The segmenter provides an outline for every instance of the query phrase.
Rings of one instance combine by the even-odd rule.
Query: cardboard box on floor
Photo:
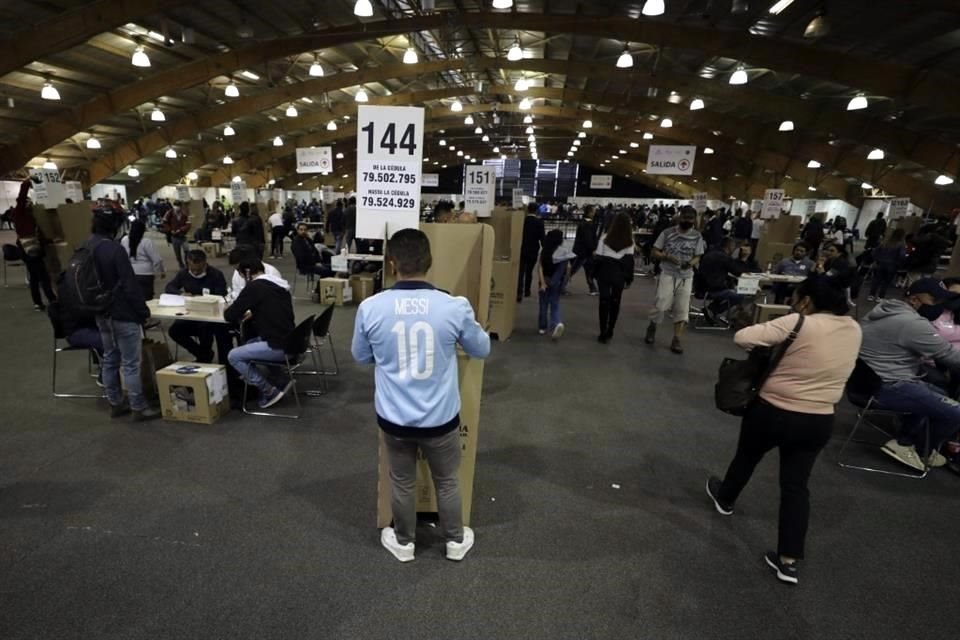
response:
[[[203,424],[212,424],[229,411],[230,405],[226,367],[222,365],[177,362],[157,371],[157,382],[162,413],[165,420]],[[177,373],[181,367],[193,367],[197,370],[192,373]]]
[[[374,295],[375,283],[375,276],[372,274],[357,274],[350,276],[349,280],[352,291],[352,299],[355,304],[358,304],[364,300]]]
[[[482,219],[482,222],[492,227],[495,233],[490,304],[490,333],[502,342],[509,339],[515,327],[516,309],[516,292],[519,269],[520,251],[525,211],[496,207],[489,218]]]
[[[429,281],[454,295],[466,297],[473,307],[479,323],[483,326],[488,325],[491,282],[495,239],[493,228],[485,224],[422,224],[421,228],[430,240],[433,257],[433,267],[427,275]],[[484,365],[484,361],[470,358],[461,353],[458,357],[459,387],[461,398],[461,463],[459,477],[464,524],[469,524],[471,515]],[[381,434],[379,438],[377,527],[389,526],[392,519],[389,469]],[[426,461],[421,458],[418,462],[416,495],[418,512],[437,512],[436,497]],[[385,287],[394,284],[391,276],[384,283]]]
[[[343,306],[353,301],[353,291],[351,285],[350,280],[345,278],[322,278],[318,281],[319,303],[327,305]]]

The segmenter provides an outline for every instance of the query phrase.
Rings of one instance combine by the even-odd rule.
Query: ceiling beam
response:
[[[894,99],[904,104],[927,106],[937,111],[948,112],[960,109],[960,93],[952,76],[939,72],[918,69],[905,65],[846,55],[817,46],[738,33],[650,20],[515,12],[508,13],[472,12],[447,12],[396,20],[368,22],[311,34],[258,43],[221,54],[216,54],[157,73],[142,81],[119,88],[49,120],[36,129],[26,133],[18,143],[0,150],[0,173],[12,171],[55,144],[116,114],[239,69],[297,53],[416,31],[452,26],[573,34],[647,43],[662,47],[699,50],[705,55],[739,59],[752,66],[811,76]]]

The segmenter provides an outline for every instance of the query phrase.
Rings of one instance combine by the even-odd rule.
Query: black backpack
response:
[[[78,311],[100,315],[106,315],[110,308],[113,300],[113,291],[105,288],[98,272],[94,255],[97,248],[104,240],[99,240],[85,244],[75,251],[65,271],[65,279],[64,286],[69,290],[69,297],[76,301]]]

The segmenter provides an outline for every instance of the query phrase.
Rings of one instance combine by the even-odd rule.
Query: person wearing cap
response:
[[[919,471],[929,467],[942,467],[947,461],[938,451],[941,444],[960,428],[960,403],[945,395],[941,389],[923,380],[921,376],[921,367],[924,361],[934,361],[937,365],[960,374],[960,352],[936,332],[931,323],[939,318],[944,309],[943,302],[952,296],[940,279],[927,277],[915,281],[907,290],[905,300],[884,299],[867,315],[862,324],[863,338],[859,358],[876,376],[873,392],[876,408],[902,413],[898,435],[883,445],[882,451],[896,460]],[[925,431],[929,423],[929,449]]]

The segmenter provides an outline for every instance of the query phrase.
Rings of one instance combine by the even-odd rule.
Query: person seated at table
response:
[[[169,337],[185,349],[199,362],[213,362],[213,344],[216,339],[221,361],[230,348],[229,333],[224,325],[203,321],[175,320],[168,330]],[[210,295],[227,296],[226,279],[221,271],[207,264],[206,254],[199,250],[192,250],[187,253],[187,268],[182,270],[165,286],[165,293],[171,294],[196,296],[203,295],[205,289]]]
[[[323,256],[310,237],[308,226],[303,223],[299,223],[296,228],[296,233],[291,244],[291,250],[295,258],[297,272],[304,274],[312,274],[324,277],[329,277],[333,275],[332,269],[327,265],[323,263]]]
[[[292,388],[293,381],[289,379],[269,379],[250,361],[254,360],[284,362],[285,358],[284,348],[287,337],[295,328],[294,312],[290,293],[285,280],[267,274],[263,263],[255,255],[245,255],[236,267],[247,283],[238,297],[224,312],[225,321],[235,325],[249,320],[257,337],[231,350],[228,357],[229,363],[248,384],[257,388],[261,394],[257,405],[263,410],[275,404]]]
[[[814,262],[807,257],[808,251],[807,245],[803,242],[797,242],[793,247],[792,256],[781,260],[773,270],[773,274],[802,277],[806,278],[814,269]],[[782,304],[792,293],[796,286],[786,283],[776,283],[773,288],[776,304]]]
[[[705,291],[710,296],[710,303],[706,309],[708,319],[712,319],[741,304],[743,300],[743,296],[737,293],[732,284],[732,277],[738,277],[746,271],[743,263],[733,258],[733,254],[736,248],[736,241],[731,238],[724,238],[717,247],[705,254],[701,260],[698,272]]]
[[[761,269],[754,256],[754,250],[750,240],[741,241],[736,260],[740,263],[743,269],[743,273],[760,273]]]
[[[856,276],[856,269],[850,262],[846,249],[842,245],[834,243],[827,243],[824,248],[813,269],[814,273],[825,274],[833,279],[841,289],[849,289],[854,283]]]
[[[238,244],[228,255],[228,264],[235,267],[231,280],[230,289],[226,299],[228,305],[233,303],[237,298],[245,287],[247,282],[241,273],[238,266],[245,257],[260,257],[257,248],[251,245]],[[265,273],[278,281],[282,281],[284,288],[289,289],[289,283],[283,279],[281,272],[271,264],[264,263]]]
[[[938,451],[941,444],[955,433],[960,423],[960,403],[945,395],[943,391],[919,377],[922,365],[929,360],[952,373],[960,373],[960,352],[931,328],[931,323],[939,318],[951,293],[938,278],[924,277],[912,283],[906,293],[906,300],[886,299],[879,301],[862,323],[863,339],[859,357],[872,373],[869,391],[872,395],[877,409],[902,413],[898,434],[881,447],[883,452],[900,462],[921,472],[928,467],[943,467],[947,461]]]

